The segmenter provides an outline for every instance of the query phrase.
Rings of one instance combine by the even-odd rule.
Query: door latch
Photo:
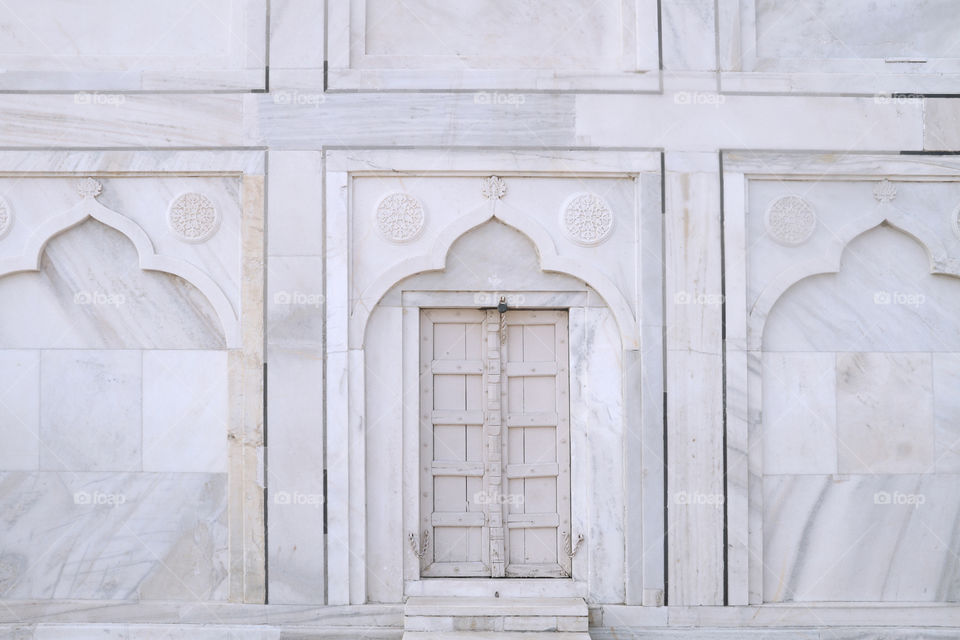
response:
[[[429,531],[424,529],[422,540],[418,538],[416,534],[412,532],[410,533],[408,538],[411,549],[418,559],[422,560],[429,547]]]

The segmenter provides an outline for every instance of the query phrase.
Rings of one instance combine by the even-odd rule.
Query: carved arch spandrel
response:
[[[179,258],[157,254],[147,234],[136,222],[108,208],[93,198],[85,198],[65,212],[47,220],[36,229],[27,240],[23,251],[19,256],[0,260],[0,277],[24,271],[40,271],[42,253],[48,242],[54,237],[80,224],[88,219],[93,219],[121,233],[132,242],[137,251],[140,269],[161,272],[179,277],[196,287],[212,305],[221,323],[228,348],[240,347],[240,331],[238,314],[221,288],[211,277],[194,265]]]
[[[614,314],[625,350],[639,350],[640,341],[636,319],[626,298],[611,280],[597,269],[580,260],[559,255],[552,237],[540,223],[519,212],[510,210],[494,210],[484,207],[470,212],[453,221],[442,230],[427,252],[404,260],[393,266],[369,285],[352,304],[350,320],[350,348],[360,348],[369,318],[374,307],[395,284],[411,276],[428,271],[441,271],[445,268],[448,252],[458,239],[489,220],[497,220],[518,231],[530,240],[536,251],[543,271],[566,274],[584,281],[604,300]]]
[[[908,236],[922,246],[928,255],[930,274],[948,275],[960,278],[960,260],[950,258],[946,248],[938,236],[915,217],[902,214],[889,214],[885,217],[876,213],[870,213],[851,222],[838,231],[826,251],[799,263],[781,272],[769,281],[749,307],[747,317],[748,349],[760,349],[767,318],[774,306],[790,288],[803,280],[813,276],[838,273],[841,269],[843,253],[851,242],[872,230],[885,224]]]

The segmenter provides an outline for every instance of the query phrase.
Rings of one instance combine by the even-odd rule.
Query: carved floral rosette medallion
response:
[[[420,200],[409,194],[397,192],[389,194],[381,199],[377,206],[376,213],[376,226],[381,235],[389,241],[399,243],[408,242],[416,238],[422,232],[425,222],[425,212]]]
[[[190,192],[180,195],[170,205],[168,216],[168,225],[172,232],[184,241],[192,243],[199,243],[210,239],[218,230],[220,222],[220,215],[213,203],[203,194]]]
[[[497,200],[501,199],[505,196],[507,189],[505,181],[501,178],[497,176],[491,176],[483,179],[481,186],[481,194],[485,199],[492,200]]]
[[[811,237],[816,227],[817,221],[813,207],[805,200],[798,196],[791,195],[778,198],[767,208],[765,219],[765,224],[767,231],[771,238],[782,245],[793,246],[802,244]]]
[[[84,198],[97,198],[102,192],[102,183],[92,178],[88,177],[79,181],[76,186],[79,195]]]
[[[896,185],[891,182],[887,179],[875,183],[873,190],[873,196],[876,201],[882,204],[890,202],[896,198],[897,194],[897,190]]]
[[[607,240],[612,232],[613,224],[613,212],[605,200],[597,194],[589,193],[581,193],[569,197],[560,211],[560,224],[564,233],[571,241],[584,246],[595,246]]]
[[[3,238],[9,231],[13,224],[13,213],[8,203],[2,198],[0,198],[0,238]]]

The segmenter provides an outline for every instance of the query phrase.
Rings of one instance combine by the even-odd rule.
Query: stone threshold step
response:
[[[585,632],[486,632],[467,631],[447,632],[414,632],[406,631],[403,636],[403,640],[445,640],[449,639],[472,640],[590,640],[589,634]]]
[[[545,616],[586,617],[588,613],[587,605],[583,598],[507,598],[485,597],[432,597],[410,596],[405,605],[404,616]]]

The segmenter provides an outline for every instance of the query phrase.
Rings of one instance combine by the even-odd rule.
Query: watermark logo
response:
[[[492,490],[488,490],[476,493],[473,496],[472,504],[483,505],[501,505],[505,504],[512,505],[524,505],[524,496],[520,494],[505,494]]]
[[[526,103],[526,96],[523,94],[494,92],[479,92],[474,95],[474,104],[509,106],[516,108]]]
[[[680,491],[674,494],[674,502],[679,505],[697,505],[722,506],[726,500],[724,494],[707,494],[695,492]]]
[[[500,298],[504,298],[505,303],[510,307],[518,307],[525,304],[525,296],[521,294],[509,294],[497,292],[481,292],[474,295],[474,304],[481,307],[494,307],[500,304]]]
[[[918,94],[903,94],[889,95],[877,94],[873,96],[875,104],[882,105],[919,105],[923,103],[923,96]]]
[[[324,504],[324,498],[322,494],[294,492],[280,491],[274,494],[274,503],[278,505],[304,506],[319,507]]]
[[[74,494],[73,499],[75,504],[80,505],[91,505],[95,506],[99,505],[118,506],[126,503],[126,495],[118,493],[106,493],[98,491],[90,492],[82,491]]]
[[[718,108],[726,102],[726,96],[718,93],[710,92],[699,92],[681,91],[674,94],[674,103],[678,105],[688,105],[711,106]]]
[[[284,291],[275,292],[273,299],[275,304],[280,305],[291,305],[320,307],[324,302],[324,295],[317,293],[312,293],[297,291]]]
[[[678,305],[722,305],[725,299],[723,295],[718,293],[693,293],[685,291],[678,291],[674,296],[674,303]]]
[[[917,494],[905,493],[897,491],[891,492],[882,491],[874,494],[874,504],[881,505],[906,505],[918,507],[926,502],[925,494]]]
[[[910,293],[895,291],[876,291],[873,295],[873,300],[875,304],[886,305],[892,305],[911,306],[918,307],[925,303],[926,297],[923,293]]]
[[[97,105],[118,107],[125,103],[126,99],[125,95],[120,94],[93,92],[81,92],[74,94],[74,104],[85,105]]]
[[[108,305],[116,307],[125,304],[125,296],[121,294],[107,293],[96,291],[81,291],[74,294],[74,303],[78,305]]]
[[[311,106],[317,108],[326,101],[326,97],[324,93],[311,92],[289,91],[285,90],[272,92],[273,102],[280,105],[307,106]]]

